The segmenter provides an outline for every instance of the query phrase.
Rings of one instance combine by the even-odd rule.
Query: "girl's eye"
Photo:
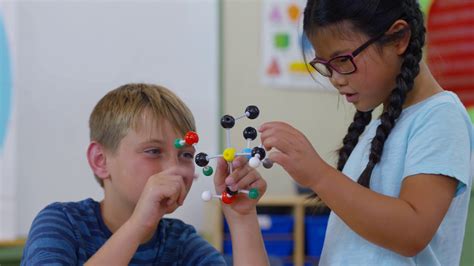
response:
[[[145,150],[145,153],[152,155],[157,155],[161,154],[161,150],[156,148],[151,148],[153,149],[149,149]]]
[[[336,63],[344,63],[350,60],[349,59],[348,57],[340,57],[342,58],[338,58],[336,61],[335,59]]]

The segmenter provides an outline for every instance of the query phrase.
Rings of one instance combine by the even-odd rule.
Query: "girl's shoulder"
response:
[[[456,136],[466,136],[470,143],[471,149],[474,149],[474,128],[466,108],[455,93],[448,91],[442,91],[422,101],[403,110],[397,125],[400,129],[408,134],[409,138],[413,135],[424,136],[428,138],[434,135],[443,136],[449,135]]]
[[[443,91],[429,97],[422,101],[406,108],[403,111],[400,118],[402,119],[417,120],[420,122],[426,122],[426,119],[434,120],[438,120],[442,121],[454,116],[464,121],[467,125],[471,125],[470,117],[466,109],[456,94],[450,91]]]

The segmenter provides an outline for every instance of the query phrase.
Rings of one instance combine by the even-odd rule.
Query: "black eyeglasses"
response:
[[[386,33],[382,33],[370,39],[352,52],[347,54],[339,55],[330,59],[327,61],[316,58],[312,60],[309,64],[317,71],[322,75],[326,77],[332,77],[332,72],[333,70],[341,74],[347,75],[353,73],[358,69],[353,59],[365,49],[382,37]]]

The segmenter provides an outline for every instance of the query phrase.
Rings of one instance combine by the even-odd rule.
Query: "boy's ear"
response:
[[[411,32],[409,24],[404,20],[399,20],[395,21],[387,32],[388,35],[393,35],[391,34],[399,35],[397,39],[394,42],[395,49],[398,55],[402,55],[406,50],[409,44],[410,39],[411,35]]]
[[[108,172],[106,163],[107,163],[106,153],[104,147],[99,143],[95,141],[92,141],[89,145],[87,151],[87,156],[88,162],[91,168],[96,176],[102,179],[105,179],[109,177],[109,172]]]

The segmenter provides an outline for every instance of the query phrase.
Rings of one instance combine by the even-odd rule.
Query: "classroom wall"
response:
[[[245,143],[241,132],[247,126],[256,126],[268,121],[279,120],[287,122],[303,132],[311,142],[323,159],[332,163],[337,157],[335,151],[339,148],[348,126],[352,120],[354,109],[341,97],[335,91],[327,92],[309,89],[301,90],[290,87],[276,89],[262,85],[260,76],[262,51],[261,39],[262,1],[244,1],[224,0],[222,8],[223,26],[222,34],[223,74],[223,94],[222,99],[223,113],[234,115],[243,114],[245,107],[251,104],[257,105],[261,110],[261,116],[255,121],[238,121],[236,129],[232,129],[231,142],[238,147],[244,147]],[[267,195],[290,195],[296,193],[296,186],[278,165],[269,170],[262,168],[261,172],[268,183]]]
[[[18,236],[26,236],[35,214],[49,203],[56,201],[75,201],[90,197],[98,200],[102,199],[102,190],[95,180],[86,160],[86,150],[88,143],[88,118],[93,107],[107,91],[129,82],[145,82],[161,84],[173,90],[186,102],[194,113],[201,138],[199,149],[216,153],[218,142],[218,60],[218,25],[217,0],[183,1],[56,1],[19,1],[18,6],[18,30],[17,34],[19,73],[17,82],[18,104],[18,156],[17,160],[18,200]],[[200,199],[201,191],[213,188],[210,178],[200,178],[194,185],[184,205],[174,215],[196,226],[199,231],[204,219],[202,211],[203,203]]]

